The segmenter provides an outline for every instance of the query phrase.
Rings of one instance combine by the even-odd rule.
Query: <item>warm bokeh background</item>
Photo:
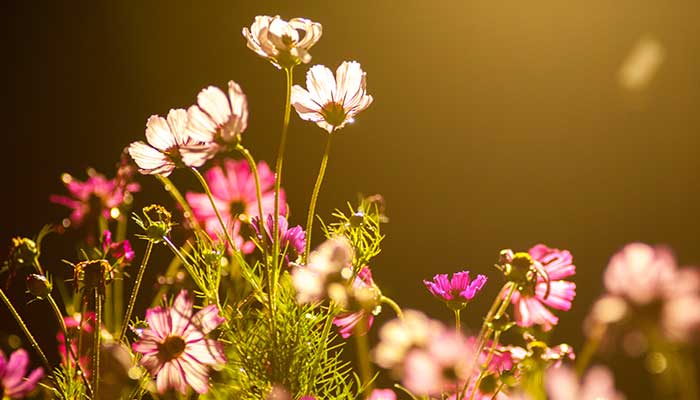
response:
[[[539,242],[572,250],[578,269],[578,295],[572,312],[564,314],[556,339],[566,337],[577,347],[583,341],[580,324],[591,302],[601,293],[601,272],[611,254],[628,241],[671,244],[683,264],[700,264],[698,249],[700,214],[700,1],[545,1],[524,3],[483,1],[419,2],[367,2],[171,2],[20,2],[3,5],[3,25],[9,32],[3,58],[9,92],[3,114],[2,156],[0,165],[6,176],[0,248],[15,235],[34,235],[45,222],[59,222],[66,210],[48,203],[48,194],[64,192],[58,177],[65,170],[83,179],[87,165],[110,174],[123,146],[142,137],[147,116],[190,105],[201,87],[234,79],[242,85],[249,98],[251,118],[244,140],[258,159],[274,160],[283,107],[283,74],[246,49],[240,30],[260,14],[307,17],[323,24],[324,36],[312,51],[313,61],[334,67],[343,60],[358,60],[368,73],[368,89],[376,102],[350,126],[338,133],[317,212],[324,215],[360,193],[383,193],[391,220],[383,252],[374,267],[377,282],[404,306],[425,309],[446,320],[450,315],[426,293],[420,280],[436,273],[468,269],[492,276],[487,297],[501,284],[492,266],[500,248],[524,249]],[[292,114],[285,180],[294,223],[303,223],[326,133]],[[632,90],[620,83],[620,68],[643,37],[660,46],[661,63],[648,80]],[[634,399],[648,387],[639,378],[639,360],[625,360],[615,368]],[[54,333],[43,303],[25,307],[30,326],[46,325],[48,341]],[[155,180],[145,178],[138,205],[148,196],[161,196]],[[45,264],[71,255],[70,250],[54,244],[54,254],[44,254]],[[484,295],[473,307],[474,314],[481,313],[489,301]],[[3,332],[16,328],[2,311]],[[296,69],[295,83],[302,83],[307,65]],[[174,179],[189,185],[189,176],[176,172]],[[474,327],[478,316],[467,317]]]

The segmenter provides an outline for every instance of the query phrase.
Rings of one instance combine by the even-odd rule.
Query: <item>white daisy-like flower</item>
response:
[[[216,87],[210,86],[200,91],[197,97],[197,104],[190,107],[187,112],[189,118],[188,135],[194,139],[203,142],[215,142],[219,144],[225,144],[237,141],[247,127],[248,114],[247,99],[240,86],[233,81],[228,81],[228,95]]]
[[[352,122],[355,115],[364,110],[372,103],[373,99],[366,91],[366,74],[361,68],[359,63],[353,61],[344,62],[338,67],[334,76],[331,70],[324,66],[320,65],[313,66],[307,73],[307,90],[296,84],[292,89],[291,102],[301,119],[313,122],[330,133],[343,127],[348,123]]]
[[[257,16],[250,28],[243,28],[242,32],[247,41],[247,47],[259,55],[270,60],[278,68],[288,68],[301,63],[307,63],[312,59],[308,51],[320,38],[322,34],[322,28],[321,24],[302,18],[294,18],[289,21],[285,21],[278,16],[273,17],[267,16]]]
[[[183,109],[173,109],[167,114],[167,119],[154,115],[148,119],[145,133],[148,144],[141,141],[131,143],[128,149],[129,153],[139,167],[139,171],[143,174],[159,174],[167,176],[176,168],[181,166],[198,167],[202,165],[214,155],[211,145],[198,143],[188,135],[188,113]]]

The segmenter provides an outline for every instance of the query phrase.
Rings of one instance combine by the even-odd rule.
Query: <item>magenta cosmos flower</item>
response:
[[[28,371],[29,361],[29,356],[25,349],[18,349],[12,353],[8,360],[0,349],[0,393],[4,398],[15,399],[23,398],[35,389],[38,382],[44,375],[43,368],[35,368],[28,376],[24,377]]]
[[[374,316],[371,311],[361,308],[359,311],[342,313],[334,318],[333,323],[338,327],[340,335],[345,339],[349,337],[354,333],[358,333],[363,336],[368,332],[372,325],[374,320]],[[369,267],[365,266],[358,272],[353,283],[353,291],[371,290],[375,287]]]
[[[225,160],[222,167],[216,166],[208,170],[205,174],[205,178],[212,192],[217,207],[224,221],[231,225],[236,246],[244,253],[249,254],[255,249],[253,242],[245,240],[240,234],[242,224],[259,215],[255,179],[246,160]],[[214,237],[221,234],[221,227],[207,194],[188,192],[186,198],[191,207],[196,218],[204,223],[206,231]],[[265,162],[260,161],[257,167],[261,186],[262,208],[264,214],[270,214],[274,212],[274,192],[273,188],[275,179],[274,174]],[[280,190],[280,212],[285,214],[287,210],[284,191]]]
[[[393,390],[389,389],[374,389],[367,398],[367,400],[396,400],[397,398],[396,394]]]
[[[124,185],[118,185],[115,179],[108,180],[105,176],[96,172],[92,169],[88,169],[88,179],[83,182],[66,173],[61,178],[71,196],[51,195],[49,201],[71,208],[70,221],[74,226],[81,226],[86,219],[102,217],[110,219],[110,211],[121,206],[124,202],[127,195],[140,190],[140,186],[136,183],[128,183]]]
[[[572,254],[567,250],[552,249],[542,244],[538,244],[530,249],[528,253],[539,269],[544,271],[548,277],[549,283],[539,273],[533,285],[522,285],[513,294],[511,300],[515,308],[515,318],[518,325],[522,327],[530,327],[534,325],[541,325],[545,331],[549,330],[558,323],[558,319],[546,306],[560,310],[570,310],[575,293],[576,286],[574,282],[562,280],[575,274],[575,267],[572,262]]]
[[[295,262],[305,249],[306,241],[306,233],[301,226],[298,225],[290,228],[287,220],[284,216],[280,215],[278,220],[279,228],[280,250],[285,254],[285,266],[288,266],[290,262]],[[272,215],[268,214],[266,219],[265,230],[265,236],[263,237],[260,227],[260,220],[257,216],[252,218],[251,222],[260,243],[268,250],[272,251],[272,238],[274,227],[274,221]]]
[[[366,74],[361,68],[360,63],[353,62],[344,62],[337,68],[335,77],[331,70],[324,66],[320,65],[313,66],[307,73],[307,90],[296,84],[292,89],[291,101],[300,118],[309,121],[314,122],[320,127],[330,133],[343,127],[348,123],[352,122],[355,115],[369,107],[373,100],[372,96],[366,93]]]
[[[123,263],[127,264],[135,259],[135,253],[128,239],[118,242],[112,241],[112,232],[106,229],[103,233],[103,239],[102,248],[104,256],[111,255],[114,259],[119,260]]]
[[[247,99],[240,86],[232,81],[228,81],[228,94],[216,87],[210,86],[200,91],[197,97],[197,105],[191,106],[187,111],[189,119],[188,133],[192,139],[204,142],[213,142],[223,145],[237,141],[246,128],[248,116]]]
[[[255,20],[249,29],[244,27],[242,32],[247,41],[247,47],[259,55],[270,60],[278,68],[288,68],[301,63],[307,63],[312,59],[309,50],[320,38],[322,34],[322,28],[321,24],[302,18],[294,18],[287,22],[278,16],[273,17],[267,16],[256,16]]]
[[[129,153],[137,165],[141,174],[159,174],[165,176],[170,175],[175,168],[184,166],[191,167],[199,167],[215,154],[215,146],[199,143],[189,136],[188,126],[189,122],[187,111],[180,109],[172,109],[168,114],[166,119],[156,115],[152,116],[148,119],[145,134],[148,143],[140,142],[132,142],[128,148]]]
[[[225,321],[219,314],[218,306],[212,305],[206,306],[193,315],[193,300],[188,295],[186,290],[182,290],[175,299],[171,308],[156,307],[147,310],[146,317],[149,327],[143,331],[139,340],[132,345],[134,351],[144,354],[140,362],[156,379],[157,390],[161,394],[172,388],[186,395],[188,385],[196,392],[202,394],[208,391],[209,366],[225,364],[226,360],[221,343],[212,339],[206,339],[206,335]]]
[[[485,285],[487,281],[487,277],[480,274],[475,279],[470,281],[469,271],[461,271],[453,274],[450,280],[447,274],[441,274],[435,275],[432,281],[423,280],[426,287],[433,295],[446,303],[450,308],[457,309],[462,309],[468,304]]]

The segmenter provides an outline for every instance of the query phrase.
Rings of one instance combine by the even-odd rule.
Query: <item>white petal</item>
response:
[[[181,145],[189,142],[189,136],[187,132],[188,122],[188,115],[186,110],[182,109],[171,109],[168,114],[167,119],[168,124],[177,144]]]
[[[145,134],[148,142],[150,145],[159,150],[164,151],[176,145],[176,141],[174,136],[170,130],[169,126],[166,120],[160,116],[154,115],[149,118],[147,122],[147,126]]]
[[[214,140],[215,134],[217,129],[216,124],[209,115],[202,111],[197,105],[193,105],[188,110],[188,134],[193,140],[203,142],[210,142]]]
[[[175,167],[165,154],[142,142],[132,142],[128,149],[130,155],[137,165],[139,166],[141,173],[148,174],[162,174],[167,176]]]
[[[323,106],[330,102],[334,99],[336,84],[332,71],[323,65],[314,65],[307,73],[307,88],[313,100],[321,106]]]
[[[220,126],[227,122],[231,114],[231,108],[225,93],[218,88],[213,86],[210,86],[200,91],[197,97],[197,101],[199,106],[204,112],[208,114],[215,123]]]

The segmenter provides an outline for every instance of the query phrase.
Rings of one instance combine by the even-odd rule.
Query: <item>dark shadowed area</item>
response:
[[[562,314],[555,342],[566,340],[578,348],[583,342],[581,323],[591,303],[602,291],[602,271],[611,255],[627,242],[666,243],[674,249],[681,265],[700,265],[700,111],[700,1],[657,1],[493,2],[480,0],[439,2],[232,2],[21,2],[3,5],[3,28],[8,30],[4,58],[8,89],[0,165],[6,176],[0,246],[3,261],[12,236],[36,234],[44,223],[59,223],[68,210],[48,202],[49,194],[64,193],[59,174],[66,171],[82,179],[90,166],[112,177],[121,150],[132,141],[142,140],[147,117],[193,104],[200,89],[211,84],[223,87],[229,79],[239,82],[249,98],[250,120],[243,140],[256,158],[274,162],[282,121],[284,74],[247,49],[240,31],[258,15],[303,16],[323,24],[323,37],[312,50],[313,61],[295,69],[295,83],[303,84],[307,67],[320,62],[334,69],[343,60],[358,60],[367,74],[367,87],[375,103],[337,134],[317,211],[323,217],[362,194],[382,193],[389,217],[383,251],[374,268],[375,281],[406,308],[421,308],[448,322],[451,316],[423,287],[422,281],[436,274],[466,269],[492,277],[484,292],[472,305],[464,322],[474,329],[502,281],[492,266],[502,248],[524,250],[539,242],[572,251],[577,269],[578,294],[572,310]],[[284,182],[294,224],[303,224],[327,133],[292,113]],[[618,357],[613,367],[629,398],[640,398],[651,387],[640,360]],[[657,65],[645,79],[625,83],[620,70],[640,43],[655,43]],[[69,235],[49,237],[42,259],[50,270],[68,272],[61,259],[76,260]],[[50,344],[56,330],[46,304],[34,303],[20,307],[31,327],[45,327],[45,341]],[[138,177],[144,190],[136,196],[136,207],[155,201],[173,206],[154,178]],[[0,311],[3,333],[20,332],[5,310]],[[171,177],[185,188],[195,188],[191,176],[179,171]],[[146,286],[162,272],[154,262]],[[22,299],[23,286],[9,290],[14,299]],[[168,262],[166,249],[160,249],[163,270]],[[387,310],[377,321],[381,324],[393,315]],[[137,260],[145,246],[137,242]]]

